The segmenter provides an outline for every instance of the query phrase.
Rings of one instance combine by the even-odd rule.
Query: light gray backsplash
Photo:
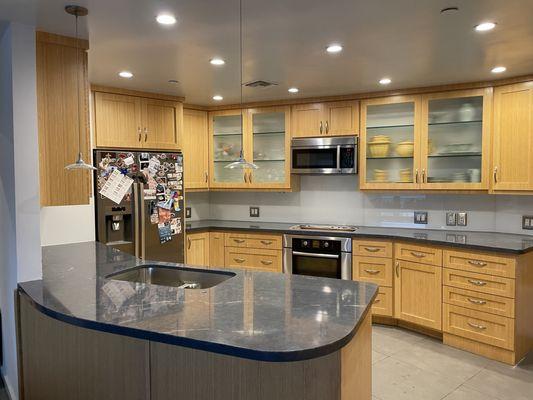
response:
[[[301,222],[349,224],[373,226],[408,227],[440,229],[495,231],[528,234],[533,232],[520,229],[522,215],[533,214],[533,196],[508,196],[481,194],[477,195],[396,193],[373,193],[363,192],[358,189],[358,176],[301,176],[301,191],[292,193],[258,192],[226,192],[192,193],[187,195],[188,204],[193,210],[193,220],[204,219],[240,220],[282,222]],[[468,224],[466,228],[445,226],[445,211],[468,211]],[[413,210],[429,211],[429,225],[413,225]],[[260,207],[261,218],[249,218],[249,209],[251,205]]]

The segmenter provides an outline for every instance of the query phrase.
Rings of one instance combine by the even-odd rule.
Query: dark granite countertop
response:
[[[328,233],[329,236],[395,239],[424,243],[450,246],[487,251],[493,251],[502,253],[521,254],[533,251],[533,235],[525,235],[490,232],[461,231],[381,227],[369,227],[359,226],[356,232],[340,232]],[[229,231],[234,230],[243,231],[262,231],[272,233],[285,233],[317,235],[325,232],[304,232],[290,229],[295,223],[256,222],[213,220],[187,221],[187,231],[193,233],[214,230]]]
[[[20,283],[18,289],[28,296],[36,308],[50,317],[82,327],[251,359],[267,361],[295,361],[319,357],[335,351],[347,344],[356,332],[377,293],[377,286],[369,283],[241,270],[223,270],[235,272],[235,276],[210,289],[186,289],[105,279],[108,274],[144,264],[156,264],[187,269],[186,265],[144,261],[97,242],[87,242],[76,244],[43,247],[43,280]]]

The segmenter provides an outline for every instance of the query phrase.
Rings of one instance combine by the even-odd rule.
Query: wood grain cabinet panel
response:
[[[396,243],[395,246],[395,258],[407,261],[429,264],[440,266],[442,265],[442,251],[443,250],[427,246],[422,246],[403,243]]]
[[[210,242],[209,233],[205,232],[206,233],[199,233],[187,234],[186,243],[186,263],[191,265],[207,267],[210,263],[209,252],[209,244]]]
[[[514,320],[512,319],[459,307],[453,305],[445,304],[443,312],[443,324],[445,332],[494,346],[504,348],[510,350],[514,350]]]
[[[213,268],[220,268],[225,266],[225,238],[223,232],[210,232],[209,235],[210,242],[209,245],[209,257],[210,259],[209,266]]]
[[[388,241],[376,240],[370,240],[354,239],[352,243],[352,250],[354,255],[364,256],[379,257],[391,258],[393,251],[392,246],[392,242]]]
[[[390,287],[381,287],[380,285],[378,294],[372,306],[372,314],[380,316],[392,317],[394,313],[393,304],[393,289]]]
[[[512,318],[515,316],[515,303],[514,299],[482,293],[447,286],[443,286],[443,302],[449,304],[502,316]]]
[[[181,103],[163,100],[151,99],[147,98],[142,100],[143,124],[143,148],[158,149],[176,150],[180,148],[180,136],[182,129],[182,120],[183,108]]]
[[[392,263],[391,259],[375,257],[370,257],[354,256],[352,265],[353,275],[353,279],[356,280],[375,283],[381,286],[392,286],[393,280]]]
[[[321,103],[316,103],[314,104],[310,104],[296,105],[291,107],[292,121],[292,137],[314,137],[322,135],[325,131],[325,128],[322,121],[323,107]]]
[[[444,267],[472,272],[499,276],[511,278],[515,277],[516,258],[510,257],[506,257],[497,255],[482,253],[477,253],[449,250],[444,250],[443,255],[443,263]]]
[[[324,103],[324,113],[323,118],[325,121],[325,134],[334,136],[343,135],[355,135],[359,133],[359,101],[354,101],[350,102],[345,101],[341,102],[332,102]]]
[[[227,246],[248,248],[265,249],[273,249],[282,250],[282,239],[281,235],[248,234],[246,233],[226,233],[225,238],[225,245]]]
[[[209,141],[207,112],[203,111],[183,109],[183,128],[182,149],[184,157],[184,171],[185,169],[184,179],[185,189],[206,189],[209,187],[208,180],[209,158]]]
[[[511,298],[515,298],[515,280],[511,279],[488,275],[475,273],[444,268],[444,275],[443,280],[445,285],[452,286],[457,288],[464,289]]]
[[[533,81],[523,83],[498,87],[494,90],[494,124],[492,185],[493,191],[533,191]]]
[[[441,330],[442,324],[441,314],[442,306],[442,268],[436,266],[398,260],[395,266],[396,273],[395,286],[395,317],[398,319],[436,330]]]

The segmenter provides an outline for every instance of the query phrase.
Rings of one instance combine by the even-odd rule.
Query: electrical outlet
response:
[[[428,222],[428,212],[422,211],[415,211],[414,214],[414,223],[417,224],[427,224]]]
[[[457,216],[456,212],[450,211],[448,212],[446,212],[446,225],[449,226],[456,226],[457,224]]]
[[[191,218],[192,213],[191,208],[192,207],[186,207],[185,210],[185,217],[187,218]]]
[[[523,216],[522,219],[522,229],[529,230],[533,230],[533,215],[528,215],[530,216]]]
[[[252,207],[251,205],[250,210],[249,214],[250,216],[251,217],[259,217],[260,215],[260,208],[258,207]]]
[[[465,212],[458,212],[457,215],[457,226],[467,226],[467,213]]]

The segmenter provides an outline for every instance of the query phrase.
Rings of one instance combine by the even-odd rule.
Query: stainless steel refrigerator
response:
[[[94,183],[96,231],[98,241],[147,260],[176,262],[180,263],[184,262],[184,221],[183,156],[178,152],[153,152],[102,150],[95,150],[93,155],[94,165],[96,167]],[[119,195],[111,196],[103,190],[109,180],[116,180],[118,175],[125,182]]]

